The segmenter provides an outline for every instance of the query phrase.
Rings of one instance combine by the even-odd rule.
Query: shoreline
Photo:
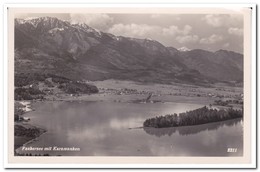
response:
[[[21,116],[32,111],[38,110],[34,108],[35,103],[44,102],[60,102],[64,101],[69,102],[79,102],[86,101],[124,103],[134,103],[138,104],[147,103],[151,104],[162,103],[175,103],[198,104],[204,106],[212,105],[213,108],[220,108],[224,109],[228,107],[214,105],[214,101],[221,98],[215,96],[225,93],[225,91],[220,91],[215,88],[203,88],[188,86],[182,87],[178,85],[160,85],[155,88],[148,85],[141,85],[134,83],[130,82],[130,83],[124,81],[120,82],[116,81],[99,81],[95,83],[100,91],[101,92],[93,94],[70,94],[62,93],[50,94],[46,94],[43,99],[27,100],[14,101],[21,103],[24,107],[23,108],[24,112]],[[43,134],[49,132],[46,130],[30,124],[30,120],[25,123],[25,121],[21,121],[20,123],[15,122],[14,126],[15,125],[29,125],[36,130],[38,130],[40,134],[35,137],[26,137],[25,133],[24,138],[19,140],[20,142],[19,147],[16,147],[15,150],[21,147],[34,141]],[[235,98],[235,97],[239,92],[228,92],[231,98]],[[147,96],[152,93],[151,99],[147,101]]]
[[[33,125],[26,123],[17,123],[13,126],[15,127],[14,146],[14,151],[16,155],[16,150],[25,145],[35,141],[35,139],[39,138],[42,134],[46,133],[48,131],[45,129],[43,129]]]
[[[127,99],[125,95],[118,95],[112,94],[108,95],[104,95],[104,93],[98,93],[96,94],[87,95],[89,94],[83,94],[79,96],[66,96],[66,94],[64,94],[58,97],[57,96],[55,100],[50,99],[47,95],[45,100],[28,100],[16,101],[22,104],[26,110],[23,114],[22,116],[26,114],[35,110],[37,111],[38,110],[34,108],[34,104],[36,103],[43,102],[60,102],[64,101],[69,102],[93,101],[103,101],[107,102],[124,103],[130,103],[143,104],[139,102],[132,102],[138,99],[139,100],[146,97],[142,95],[134,95],[132,94],[127,96]],[[33,142],[43,134],[47,133],[48,131],[47,130],[31,124],[30,121],[23,121],[21,122],[15,122],[14,125],[20,125],[24,126],[24,125],[28,126],[28,125],[32,128],[39,130],[37,131],[44,130],[41,134],[35,137],[30,138],[32,137],[22,136],[24,137],[23,139],[19,139],[19,146],[15,146],[15,154],[17,149],[21,148],[21,147]],[[184,103],[184,101],[180,101],[185,99],[185,96],[179,96],[174,98],[177,101],[171,100],[173,101],[163,101],[155,102],[156,103]],[[189,102],[186,104],[197,104],[199,103],[194,100],[189,100],[193,102]],[[118,99],[119,98],[126,98],[123,100],[117,101]],[[107,98],[107,100],[102,100],[103,96]],[[163,96],[160,96],[160,99],[163,100]],[[15,140],[17,140],[17,136],[15,136]],[[204,102],[199,104],[204,105]],[[180,100],[179,97],[183,97]],[[148,102],[148,103],[153,104],[153,103]],[[209,100],[205,100],[203,101],[207,101]],[[139,127],[142,128],[144,127]]]
[[[32,100],[24,100],[20,101],[15,101],[22,105],[21,110],[23,110],[23,113],[20,115],[22,119],[21,121],[15,121],[14,124],[14,151],[15,155],[19,156],[16,151],[18,149],[21,147],[34,141],[38,138],[43,134],[47,132],[47,130],[39,127],[30,123],[30,118],[27,119],[24,115],[29,112],[34,111],[32,106],[33,102]]]
[[[194,126],[202,124],[207,124],[217,122],[225,121],[230,119],[243,118],[243,110],[238,110],[231,108],[224,110],[218,110],[215,108],[204,106],[204,107],[193,110],[188,111],[177,114],[175,114],[177,113],[158,116],[151,118],[146,119],[143,123],[143,127],[165,128],[173,127],[190,126]]]
[[[143,128],[152,129],[166,129],[175,128],[188,127],[197,126],[201,126],[209,124],[219,123],[222,122],[235,120],[240,119],[243,121],[243,117],[237,117],[235,118],[229,119],[218,121],[204,123],[200,124],[188,125],[177,126],[171,127],[163,127],[159,128],[155,127],[145,127],[145,126],[133,128],[128,128],[131,129],[145,129]]]
[[[104,93],[98,93],[89,95],[87,94],[83,94],[75,96],[69,96],[65,94],[60,94],[59,97],[55,97],[55,100],[51,97],[46,96],[46,99],[42,100],[32,100],[31,103],[38,102],[45,102],[66,101],[72,101],[70,102],[77,101],[98,101],[109,102],[130,103],[135,103],[139,104],[146,103],[152,103],[150,104],[157,103],[178,103],[195,104],[199,104],[203,105],[207,104],[214,103],[215,98],[203,97],[196,97],[180,96],[166,95],[168,94],[158,96],[156,95],[151,98],[151,101],[145,102],[143,101],[146,99],[147,95],[130,94],[128,95],[120,95]]]

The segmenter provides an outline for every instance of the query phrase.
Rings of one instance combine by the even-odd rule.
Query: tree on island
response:
[[[171,127],[186,126],[203,124],[208,123],[221,121],[238,118],[242,118],[243,116],[243,110],[238,110],[231,108],[230,108],[226,110],[209,109],[208,107],[204,106],[204,107],[190,111],[182,113],[181,112],[178,116],[175,112],[175,114],[171,114],[148,119],[144,121],[143,126],[146,127],[163,128],[167,127]]]

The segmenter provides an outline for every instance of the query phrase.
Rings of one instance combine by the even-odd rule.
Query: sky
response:
[[[144,14],[106,13],[88,14],[78,13],[61,13],[49,14],[23,13],[16,16],[18,18],[39,17],[45,16],[56,17],[60,19],[69,21],[74,24],[77,23],[85,23],[90,26],[101,31],[110,33],[119,36],[153,39],[158,41],[164,45],[176,48],[186,47],[190,49],[202,49],[210,51],[216,51],[222,49],[243,53],[243,15],[239,14],[154,14]]]

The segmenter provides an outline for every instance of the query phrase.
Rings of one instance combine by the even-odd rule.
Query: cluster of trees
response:
[[[243,104],[243,100],[226,100],[227,103],[240,104],[242,105]]]
[[[181,112],[178,116],[177,114],[162,116],[157,117],[148,119],[144,121],[143,126],[146,127],[163,128],[167,127],[171,127],[186,126],[203,124],[208,123],[221,121],[243,117],[243,110],[238,110],[231,108],[224,110],[210,109],[205,106],[204,107],[194,110],[182,113]]]
[[[43,99],[44,97],[44,92],[40,91],[37,87],[32,87],[26,88],[30,85],[36,85],[40,82],[44,82],[48,87],[54,87],[53,83],[56,83],[60,89],[69,94],[81,94],[79,93],[85,94],[98,93],[98,89],[96,86],[77,81],[68,79],[68,78],[51,74],[42,74],[34,73],[30,74],[30,73],[26,74],[22,73],[20,74],[16,74],[15,77],[15,87],[16,85],[15,94],[15,100],[24,100]],[[51,81],[50,81],[46,78],[51,78]]]
[[[227,101],[219,100],[215,100],[214,104],[217,105],[223,106],[227,106],[231,107],[231,105],[229,105],[230,103],[233,104],[241,104],[242,105],[243,104],[243,100],[225,100]]]
[[[46,131],[44,130],[39,128],[33,127],[35,128],[27,128],[23,126],[19,125],[15,125],[14,131],[14,135],[17,136],[24,136],[28,137],[35,138],[39,136],[44,132]]]
[[[29,87],[31,88],[17,87],[19,88],[15,88],[15,100],[28,100],[39,99],[43,99],[44,97],[44,93],[38,89],[37,88],[33,88]]]
[[[52,79],[52,81],[59,84],[68,83],[73,82],[69,79],[64,77],[54,75],[50,75],[50,76]]]
[[[16,87],[22,87],[28,85],[34,84],[35,82],[44,81],[46,77],[46,75],[35,73],[22,73],[18,74],[15,74],[14,83]]]
[[[96,86],[84,83],[72,82],[68,82],[70,83],[64,83],[59,86],[59,88],[63,90],[65,93],[72,94],[77,94],[84,93],[82,94],[98,93],[98,88]]]
[[[215,100],[214,104],[217,105],[223,106],[227,106],[228,104],[228,102],[226,101],[219,100]]]
[[[44,92],[40,91],[37,87],[30,87],[28,86],[36,84],[39,82],[44,82],[45,80],[48,76],[47,74],[31,73],[19,73],[15,74],[15,87],[16,87],[14,91],[15,95],[15,100],[26,100],[43,99],[44,97]]]
[[[71,81],[70,79],[60,76],[59,76],[52,74],[48,74],[30,73],[18,73],[20,74],[15,74],[15,86],[18,87],[22,87],[28,85],[29,85],[40,82],[45,82],[46,78],[52,78],[52,81],[56,83],[67,83]]]
[[[77,94],[81,93],[86,94],[94,93],[98,93],[98,88],[96,86],[92,85],[77,81],[74,81],[64,77],[52,75],[49,75],[52,77],[52,81],[59,84],[59,88],[63,90],[65,93],[72,94]]]

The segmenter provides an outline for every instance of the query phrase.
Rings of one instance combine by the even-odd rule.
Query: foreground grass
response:
[[[236,110],[232,108],[226,109],[228,110],[223,110],[211,109],[205,106],[204,107],[194,110],[182,113],[181,112],[178,116],[175,112],[175,114],[166,115],[148,119],[144,121],[143,126],[146,127],[162,128],[171,127],[186,126],[197,125],[215,122],[224,121],[226,120],[239,118],[243,117],[243,110]]]

